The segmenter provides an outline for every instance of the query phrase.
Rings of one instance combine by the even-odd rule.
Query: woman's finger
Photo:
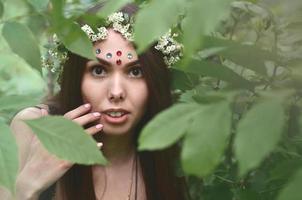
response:
[[[84,125],[90,122],[91,122],[95,121],[99,119],[101,115],[99,112],[95,112],[93,113],[89,113],[77,118],[73,119],[74,122],[78,123],[78,124],[83,126]]]
[[[47,116],[49,114],[47,110],[43,108],[41,110],[42,116]]]
[[[71,119],[72,120],[81,116],[86,113],[91,109],[91,105],[89,104],[85,104],[80,106],[79,107],[64,114],[64,117],[68,119]]]
[[[101,131],[103,127],[103,125],[102,124],[98,124],[96,125],[86,129],[85,132],[86,132],[90,135],[93,135]]]

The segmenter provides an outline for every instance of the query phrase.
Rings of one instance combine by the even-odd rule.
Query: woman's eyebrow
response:
[[[139,60],[135,60],[135,61],[130,62],[125,65],[125,68],[127,68],[131,66],[138,65],[139,64]]]
[[[95,58],[101,63],[108,66],[111,66],[111,63],[101,58],[97,57]]]
[[[103,64],[111,67],[113,65],[111,63],[101,58],[97,57],[96,58],[99,62]],[[130,62],[125,65],[125,68],[127,68],[131,66],[139,64],[139,60],[135,60],[135,61]]]

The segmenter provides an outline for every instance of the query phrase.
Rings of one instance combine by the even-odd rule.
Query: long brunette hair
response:
[[[138,157],[141,164],[143,176],[146,188],[147,200],[183,200],[188,198],[188,194],[184,177],[177,177],[174,172],[175,166],[175,162],[179,157],[179,149],[176,144],[164,150],[156,151],[142,151],[138,153]],[[172,103],[172,99],[170,91],[170,74],[162,55],[159,51],[155,49],[153,45],[146,51],[139,56],[139,61],[141,65],[149,93],[149,98],[147,104],[147,109],[145,114],[136,127],[134,140],[136,145],[139,134],[143,127],[149,121],[157,114],[164,109],[168,108]],[[83,104],[81,92],[81,84],[87,59],[69,52],[69,58],[67,62],[64,66],[61,82],[61,89],[58,94],[47,99],[45,103],[49,105],[50,109],[50,114],[62,115],[67,112]],[[92,177],[92,171],[91,166],[80,165],[76,164],[58,181],[57,186],[63,199],[70,200],[96,200]],[[128,4],[120,10],[132,16],[137,10],[137,6],[133,4]],[[93,8],[90,12],[96,12],[102,5]]]

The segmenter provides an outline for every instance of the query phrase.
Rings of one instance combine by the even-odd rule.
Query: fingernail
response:
[[[41,111],[43,116],[46,115],[47,115],[47,111],[46,110],[42,108]]]
[[[90,104],[88,103],[84,105],[85,108],[89,108],[90,106]]]
[[[100,129],[104,126],[101,124],[100,124],[96,125],[97,130],[98,129]]]
[[[94,112],[93,115],[97,117],[101,115],[99,112]]]

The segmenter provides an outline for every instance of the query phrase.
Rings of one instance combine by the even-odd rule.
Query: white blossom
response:
[[[118,13],[114,13],[108,16],[107,23],[122,22],[124,21],[123,14],[122,12],[116,12]]]
[[[108,32],[106,28],[104,27],[100,27],[96,30],[98,30],[98,35],[97,33],[98,39],[98,40],[102,39],[103,40],[107,38],[108,34]]]

